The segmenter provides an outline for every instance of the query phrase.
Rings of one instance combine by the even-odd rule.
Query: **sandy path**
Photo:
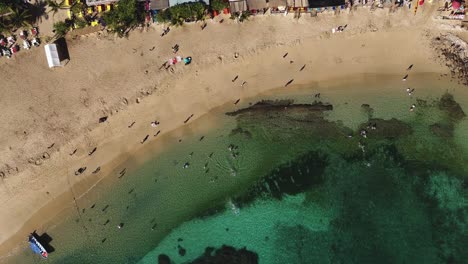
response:
[[[49,211],[40,220],[21,228],[27,220],[43,206],[58,197],[72,185],[84,179],[91,185],[113,169],[124,156],[136,151],[141,147],[140,141],[149,133],[149,140],[155,140],[152,136],[159,128],[164,134],[182,125],[189,115],[194,114],[192,121],[216,106],[284,85],[289,79],[294,79],[292,85],[304,84],[365,73],[404,74],[408,64],[416,64],[415,72],[448,72],[437,63],[429,46],[425,29],[432,26],[427,14],[416,16],[404,9],[391,14],[385,9],[372,12],[361,9],[350,14],[343,13],[338,16],[323,14],[316,18],[304,17],[297,21],[291,17],[275,16],[256,17],[245,23],[238,24],[228,19],[222,24],[208,23],[208,27],[202,32],[197,24],[172,29],[166,37],[160,38],[160,28],[141,33],[135,32],[128,39],[114,39],[95,35],[68,42],[71,62],[65,67],[52,70],[47,68],[43,49],[23,52],[10,61],[0,60],[2,81],[0,102],[3,106],[0,118],[3,124],[0,139],[0,168],[7,176],[1,180],[0,195],[3,202],[0,206],[0,244],[16,233],[16,237],[7,244],[12,245],[53,216]],[[176,65],[174,73],[158,69],[161,63],[172,56],[171,45],[180,44],[180,55],[194,57],[191,66]],[[45,152],[51,156],[40,165],[28,164],[29,159],[37,160]],[[331,35],[331,27],[348,24],[346,32]],[[84,165],[88,170],[77,178],[72,173]],[[69,206],[73,200],[69,197],[62,197],[61,206]],[[109,115],[108,122],[98,125],[98,117]],[[162,124],[156,129],[150,127],[150,122],[157,119]],[[101,174],[93,177],[91,171],[102,166]],[[91,157],[87,153],[97,146],[97,151]],[[240,52],[240,59],[233,58],[233,52]],[[236,83],[231,81],[236,75],[240,75]],[[141,97],[141,103],[135,104],[136,97]],[[74,149],[78,149],[74,156],[69,155]],[[133,121],[137,123],[131,128],[127,128]],[[298,71],[306,63],[305,71]],[[10,248],[4,243],[2,249]],[[124,104],[124,97],[130,103]],[[243,80],[248,83],[242,87]]]

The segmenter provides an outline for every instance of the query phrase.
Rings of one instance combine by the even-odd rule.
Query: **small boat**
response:
[[[39,254],[43,257],[41,258],[47,259],[48,257],[48,253],[44,247],[42,245],[36,238],[34,233],[29,236],[29,241],[30,247],[34,253]]]

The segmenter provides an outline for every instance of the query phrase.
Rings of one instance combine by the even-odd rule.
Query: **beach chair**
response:
[[[31,45],[27,39],[24,39],[23,42],[23,49],[29,50],[31,47]]]
[[[8,59],[11,58],[11,51],[9,49],[3,48],[2,50],[3,56],[7,57]]]
[[[10,49],[10,50],[12,54],[16,54],[19,50],[19,46],[17,45],[13,45]]]
[[[39,47],[40,45],[40,40],[37,38],[33,38],[31,42],[32,45],[36,47]]]
[[[103,6],[99,5],[97,7],[97,12],[100,13],[103,11],[102,7]]]
[[[27,34],[26,31],[22,30],[21,30],[19,34],[21,39],[25,40],[27,38]]]
[[[2,47],[6,47],[7,46],[7,42],[5,38],[0,38],[0,46]]]
[[[33,27],[31,30],[31,34],[32,36],[36,36],[40,33],[39,32],[37,27]]]
[[[106,7],[106,11],[111,11],[112,7],[111,4],[107,4]]]
[[[87,14],[90,15],[93,13],[93,8],[92,7],[88,7],[87,10]]]
[[[72,19],[72,13],[70,9],[67,10],[67,15],[69,19]]]
[[[17,40],[13,37],[15,36],[9,36],[7,39],[7,41],[9,45],[13,45],[16,41]]]
[[[100,23],[96,20],[94,20],[91,22],[91,26],[93,26],[93,27],[98,25]]]

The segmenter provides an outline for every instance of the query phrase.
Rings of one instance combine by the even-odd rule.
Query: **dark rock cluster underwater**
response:
[[[247,108],[227,114],[236,117],[238,127],[232,131],[231,137],[239,137],[268,145],[277,144],[295,154],[288,162],[270,168],[268,172],[246,190],[238,194],[232,201],[241,208],[250,206],[257,199],[281,200],[287,195],[306,194],[304,203],[317,205],[333,213],[334,217],[325,231],[312,230],[302,225],[277,227],[277,244],[288,252],[278,257],[278,263],[463,263],[468,257],[466,227],[467,210],[465,200],[468,183],[468,157],[454,140],[454,128],[465,116],[463,110],[450,94],[445,94],[438,100],[431,102],[418,100],[415,120],[410,122],[396,119],[385,120],[372,117],[372,107],[364,104],[362,109],[370,118],[355,131],[337,122],[327,121],[325,112],[334,110],[332,105],[317,102],[310,104],[295,104],[291,101],[264,101]],[[258,263],[254,262],[217,262],[215,257],[206,262],[201,259],[189,263]]]

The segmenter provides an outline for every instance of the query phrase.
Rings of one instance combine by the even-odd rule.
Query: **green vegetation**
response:
[[[211,3],[211,5],[212,9],[217,11],[220,12],[229,6],[228,2],[224,0],[212,0]]]
[[[65,0],[60,1],[62,2],[57,2],[54,0],[47,0],[47,4],[49,7],[49,13],[51,12],[53,13],[53,17],[60,9],[66,9],[67,7],[65,5]]]
[[[121,37],[125,36],[129,30],[136,26],[144,20],[144,12],[138,12],[137,7],[137,0],[120,0],[118,5],[115,9],[105,13],[103,16],[103,18],[106,23],[108,28],[113,32],[117,33]]]
[[[204,19],[207,7],[203,2],[190,2],[176,5],[165,10],[161,11],[157,14],[157,21],[163,23],[169,22],[174,25],[181,25],[185,22],[198,21]]]
[[[25,27],[31,27],[31,24],[34,20],[29,10],[29,4],[24,4],[23,1],[15,0],[0,0],[0,33],[16,31],[18,28]]]
[[[67,33],[70,28],[70,24],[68,20],[66,21],[62,21],[54,23],[53,28],[54,28],[55,36],[58,38],[63,36]]]

